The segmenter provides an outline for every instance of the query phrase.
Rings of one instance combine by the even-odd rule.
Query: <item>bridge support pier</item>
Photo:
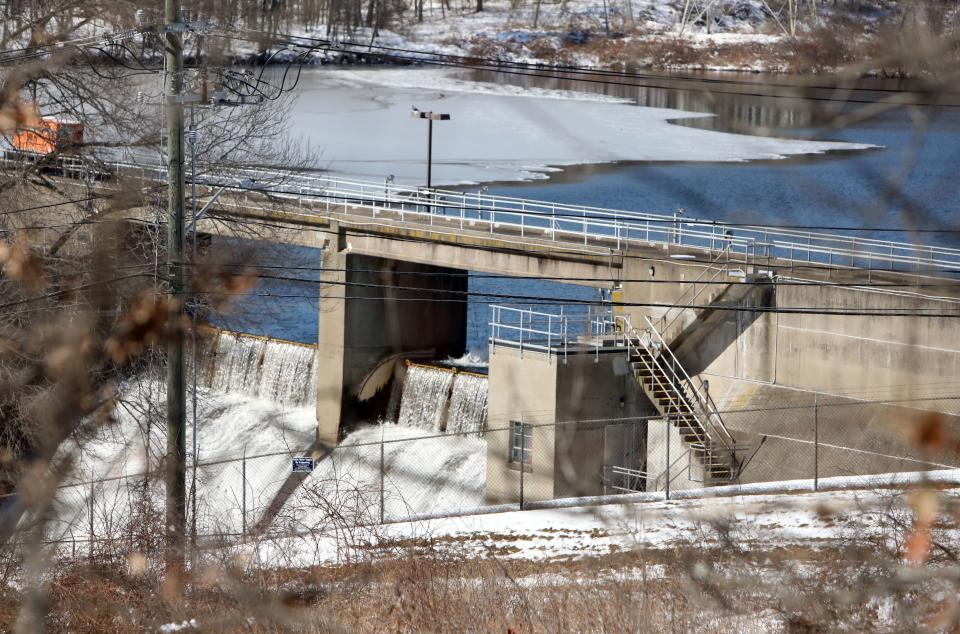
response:
[[[340,240],[324,250],[321,280],[317,358],[317,400],[318,440],[335,445],[340,436],[342,426],[359,420],[359,409],[353,391],[377,364],[390,356],[407,354],[428,358],[460,357],[466,352],[467,294],[467,272],[461,270],[352,253],[342,236]]]

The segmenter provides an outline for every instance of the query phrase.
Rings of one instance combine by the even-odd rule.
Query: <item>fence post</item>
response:
[[[380,461],[379,470],[379,482],[380,494],[379,519],[381,526],[384,522],[385,508],[385,502],[384,497],[385,493],[384,489],[385,473],[385,461],[384,438],[383,424],[381,423]]]
[[[666,422],[665,428],[666,432],[666,472],[665,495],[666,500],[670,500],[671,469],[670,450],[671,424],[669,412],[665,420]]]
[[[524,510],[524,483],[525,463],[523,458],[524,454],[523,451],[523,441],[524,427],[521,421],[521,438],[520,461],[520,495],[519,510]],[[532,465],[532,453],[531,455],[531,467]]]
[[[814,490],[818,491],[818,450],[819,446],[818,429],[818,406],[817,395],[815,392],[814,397]]]
[[[95,526],[94,517],[94,511],[95,483],[91,481],[90,486],[89,517],[89,530],[88,553],[88,557],[92,563],[93,557],[93,550]]]
[[[547,322],[548,320],[547,329],[547,358],[548,364],[549,366],[551,361],[552,347],[552,315],[548,315]]]
[[[242,531],[241,536],[244,541],[247,533],[246,484],[246,448],[244,448],[242,459],[241,473],[242,485]]]

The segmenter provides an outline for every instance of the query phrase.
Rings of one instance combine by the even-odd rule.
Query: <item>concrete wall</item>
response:
[[[568,497],[603,494],[602,470],[605,456],[605,428],[608,420],[651,415],[656,413],[629,371],[624,351],[595,354],[586,352],[568,356],[566,362],[558,365],[557,373],[558,381],[556,413],[558,421],[582,421],[575,424],[557,426],[554,461],[556,470],[554,497]],[[597,423],[583,422],[590,420],[604,421]],[[607,452],[613,452],[613,448],[606,448]]]
[[[847,393],[867,388],[872,398],[910,398],[952,379],[960,374],[960,321],[955,317],[906,317],[781,314],[775,319],[775,360],[773,381],[780,384],[827,392]],[[927,311],[960,315],[960,306],[954,301],[941,301],[890,293],[840,288],[801,286],[779,286],[777,290],[777,305],[783,308],[810,306],[820,306],[856,311],[878,308],[906,312]]]
[[[623,266],[624,276],[622,301],[633,306],[626,306],[620,310],[628,317],[635,328],[641,329],[646,326],[644,317],[648,316],[655,321],[669,309],[648,304],[670,305],[678,303],[678,298],[692,299],[694,295],[693,281],[700,279],[710,279],[717,270],[700,263],[679,260],[675,261],[669,259],[665,250],[662,257],[631,257],[626,259]],[[681,320],[691,321],[694,316],[693,311],[686,311]],[[697,303],[709,303],[710,295],[705,293]],[[715,291],[709,291],[715,294],[720,292],[723,287],[718,285]]]
[[[960,415],[939,414],[894,403],[867,402],[764,384],[718,378],[711,381],[711,392],[716,385],[725,424],[738,440],[738,445],[750,448],[737,454],[743,458],[756,453],[743,472],[741,481],[745,483],[836,476],[857,476],[871,474],[946,468],[942,465],[960,465],[953,449],[960,440]],[[917,442],[918,430],[932,420],[943,437],[942,446],[924,447]],[[820,446],[815,450],[815,439]]]
[[[556,419],[557,371],[557,358],[549,359],[545,354],[518,351],[501,347],[491,351],[488,379],[488,429],[495,430],[486,434],[487,450],[486,500],[490,503],[511,503],[520,501],[521,476],[523,480],[524,501],[553,499],[555,433],[552,426],[536,426],[537,423],[553,423]],[[522,474],[520,466],[509,462],[511,420],[534,424],[532,443],[533,466]]]
[[[487,500],[492,503],[518,502],[521,472],[519,465],[509,464],[510,420],[518,420],[529,423],[552,423],[533,427],[533,466],[523,473],[524,501],[603,494],[603,469],[605,457],[624,453],[606,445],[605,432],[608,420],[649,415],[654,411],[629,372],[623,352],[569,354],[565,359],[524,351],[522,358],[518,350],[498,346],[490,355],[488,411],[490,429],[504,429],[487,435]]]
[[[798,284],[798,280],[779,278],[783,283],[750,287],[741,292],[734,286],[716,302],[738,310],[710,310],[699,313],[697,327],[678,339],[673,349],[689,373],[710,381],[710,391],[723,409],[782,407],[800,403],[811,405],[816,393],[821,401],[843,404],[819,408],[820,440],[827,445],[855,448],[858,452],[821,446],[817,468],[821,477],[933,468],[922,462],[912,433],[930,410],[960,415],[960,401],[937,398],[956,394],[956,377],[960,375],[960,321],[950,316],[790,313],[792,309],[814,308],[858,313],[880,310],[907,313],[927,312],[960,315],[958,300],[922,296],[923,287],[912,293],[850,287]],[[795,441],[768,438],[743,475],[743,482],[814,477],[812,409],[732,415],[723,417],[740,442],[758,444],[761,433],[799,439]],[[625,263],[626,277],[642,280],[624,283],[624,300],[631,303],[673,303],[698,274],[692,264],[633,259]],[[645,314],[659,315],[663,308],[628,307],[636,326]],[[953,415],[940,418],[951,438],[960,434],[960,419]],[[908,403],[892,404],[856,402],[909,399]],[[645,279],[674,280],[667,283],[645,283]],[[909,277],[886,280],[910,283]],[[825,272],[807,271],[812,276]]]
[[[663,491],[667,489],[667,479],[671,491],[704,487],[704,475],[702,463],[688,453],[689,447],[684,443],[678,428],[664,419],[648,421],[647,430],[647,454],[646,469],[648,474],[647,491]]]
[[[952,379],[960,374],[960,322],[954,317],[805,314],[784,312],[791,309],[820,308],[827,310],[859,311],[884,310],[909,313],[928,312],[960,314],[960,306],[955,301],[930,299],[909,295],[854,288],[777,284],[770,302],[784,313],[731,312],[723,316],[713,335],[695,347],[681,347],[676,352],[691,374],[700,373],[760,382],[842,396],[850,396],[874,400],[931,398],[956,391]],[[930,400],[921,406],[938,409],[942,406]],[[754,301],[748,297],[743,305],[753,305]]]
[[[947,414],[938,418],[949,438],[960,438],[960,401],[937,397],[956,395],[956,378],[960,369],[960,322],[950,317],[806,314],[786,312],[796,307],[858,312],[879,309],[897,312],[958,312],[956,302],[867,289],[776,283],[773,296],[760,303],[786,310],[782,312],[738,311],[718,312],[703,323],[707,336],[682,342],[675,351],[688,371],[710,381],[710,391],[724,414],[723,419],[740,443],[757,445],[762,435],[780,436],[767,438],[741,477],[744,482],[851,475],[934,469],[917,446],[915,432],[932,410]],[[813,450],[815,397],[821,403],[817,413],[820,447],[816,469]],[[931,462],[955,464],[954,457],[939,456]],[[757,298],[746,297],[742,306],[758,305]],[[769,411],[738,412],[767,407],[779,408]]]
[[[355,254],[351,253],[341,244],[324,250],[319,322],[318,345],[317,413],[319,439],[330,444],[337,441],[341,425],[353,422],[359,414],[351,392],[381,360],[390,355],[406,352],[419,353],[436,358],[463,355],[466,345],[466,303],[462,301],[467,287],[467,277],[464,271]],[[416,291],[387,288],[394,285],[415,287]]]

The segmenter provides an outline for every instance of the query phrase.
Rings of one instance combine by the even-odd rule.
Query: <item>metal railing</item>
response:
[[[620,335],[616,331],[612,315],[608,306],[590,306],[586,312],[569,314],[561,306],[558,313],[536,311],[531,308],[517,308],[499,305],[491,305],[490,336],[488,342],[493,353],[498,345],[518,349],[522,357],[523,351],[535,351],[548,355],[548,363],[555,355],[565,361],[569,353],[590,351],[597,355],[602,351],[625,346]]]
[[[740,476],[741,455],[754,448],[752,444],[736,443],[720,448],[715,444],[710,444],[695,442],[688,445],[686,474],[690,481],[706,484],[730,484],[738,481]],[[712,467],[718,467],[729,472],[726,477],[719,478],[711,472]],[[703,476],[697,476],[697,467],[701,467],[703,471]],[[696,456],[697,452],[703,456]]]
[[[735,440],[724,424],[715,404],[693,380],[688,374],[658,332],[650,318],[646,317],[648,327],[642,332],[635,329],[625,316],[615,316],[617,330],[623,335],[632,354],[642,364],[651,381],[651,389],[662,393],[668,404],[661,413],[670,417],[678,416],[689,426],[695,426],[694,433],[705,452],[702,459],[705,472],[712,475],[713,461],[720,455],[724,461],[729,453],[732,461],[723,465],[732,472],[737,469],[735,452],[731,454],[731,447],[735,447]],[[659,399],[653,399],[659,406]]]
[[[200,186],[227,187],[239,191],[268,194],[276,199],[291,201],[301,213],[352,216],[363,210],[370,218],[488,233],[521,240],[544,240],[619,251],[629,245],[655,245],[708,253],[727,252],[730,259],[755,268],[776,261],[868,269],[914,272],[960,271],[960,249],[834,234],[755,226],[735,226],[709,220],[687,219],[667,215],[572,205],[472,192],[423,188],[331,177],[258,170],[232,170],[223,174],[209,174],[197,179]],[[114,167],[123,174],[156,181],[166,180],[165,168],[119,163]],[[255,201],[220,198],[220,208],[261,209]]]
[[[730,245],[726,245],[712,260],[704,269],[697,278],[690,283],[658,320],[659,324],[658,333],[665,339],[673,340],[672,329],[683,316],[686,310],[693,308],[701,295],[704,291],[715,286],[716,279],[722,275],[729,272],[729,266]],[[722,267],[715,268],[723,259],[727,258]],[[712,271],[714,273],[706,280],[702,279]],[[712,296],[707,303],[712,303]],[[700,289],[696,290],[699,283]],[[692,291],[692,296],[687,297]]]
[[[658,353],[654,358],[662,362],[660,367],[666,371],[678,389],[689,401],[698,405],[706,420],[704,428],[708,438],[714,438],[719,440],[726,446],[734,445],[734,439],[724,424],[715,405],[701,383],[695,383],[656,328],[649,317],[645,317],[650,335],[649,339]],[[622,321],[625,327],[632,329],[628,319],[622,316],[617,318]]]
[[[633,469],[612,465],[604,465],[603,469],[604,473],[604,484],[607,489],[624,493],[646,492],[647,490],[648,471]]]
[[[490,340],[491,351],[495,351],[497,345],[518,348],[521,356],[525,350],[547,353],[548,359],[554,355],[566,355],[568,340],[568,323],[562,308],[559,314],[535,311],[531,309],[516,308],[497,305],[491,305]]]
[[[689,423],[697,425],[697,436],[724,454],[735,445],[734,439],[724,424],[715,403],[701,384],[690,377],[649,318],[645,317],[648,327],[644,332],[637,331],[626,316],[614,316],[608,312],[591,312],[574,316],[536,311],[531,308],[519,308],[491,305],[490,338],[491,353],[495,353],[498,345],[518,350],[522,357],[524,350],[547,354],[548,363],[554,355],[565,359],[572,350],[594,350],[596,355],[602,350],[625,348],[636,353],[658,389],[664,393],[672,407],[663,414],[685,416]],[[582,325],[571,329],[571,318]]]

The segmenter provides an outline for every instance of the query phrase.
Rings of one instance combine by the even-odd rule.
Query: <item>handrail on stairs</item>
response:
[[[710,440],[718,440],[723,446],[725,450],[734,445],[734,439],[720,417],[713,401],[699,389],[662,338],[649,317],[644,317],[649,327],[642,333],[634,328],[626,316],[616,316],[615,320],[626,341],[629,346],[652,353],[651,356],[664,373],[672,389],[680,392],[688,403],[695,402],[701,409],[702,417],[695,411],[690,411],[705,439]],[[714,430],[715,434],[710,434],[707,424]]]
[[[716,279],[720,275],[729,269],[723,267],[713,270],[713,266],[725,257],[728,265],[733,240],[731,238],[724,247],[708,264],[696,279],[691,282],[674,302],[660,318],[659,334],[665,337],[667,332],[683,315],[685,310],[693,306],[699,297]],[[713,274],[708,281],[703,282],[700,291],[696,290],[697,284],[712,270]],[[679,305],[684,298],[691,290],[695,293],[685,305]],[[667,322],[668,317],[673,311],[677,313]]]
[[[682,385],[688,388],[688,396],[692,395],[706,416],[708,422],[718,433],[723,444],[728,447],[733,445],[735,441],[723,422],[717,409],[711,398],[699,389],[655,327],[647,315],[645,319],[649,327],[651,334],[657,342],[661,355],[666,354],[672,371],[680,378]]]

